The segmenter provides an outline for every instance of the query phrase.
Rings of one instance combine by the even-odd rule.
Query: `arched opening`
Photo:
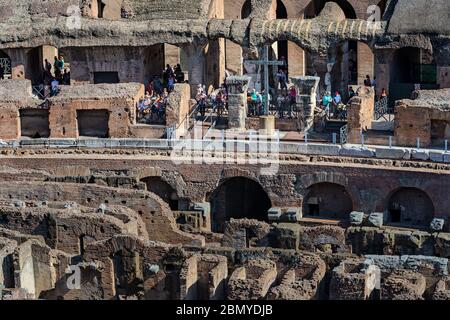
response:
[[[228,222],[231,218],[240,219],[245,218],[263,221],[267,220],[267,214],[272,205],[268,195],[259,183],[251,179],[244,177],[235,177],[226,180],[217,188],[209,198],[211,205],[211,214],[212,228],[213,232],[223,232],[226,220]]]
[[[357,17],[355,10],[351,4],[346,0],[338,0],[334,1],[330,0],[312,0],[305,9],[304,12],[304,17],[307,19],[315,18],[316,17],[321,13],[324,8],[326,3],[329,2],[334,2],[339,5],[339,6],[342,10],[344,13],[346,18],[349,19],[356,19]]]
[[[432,201],[428,195],[423,191],[417,188],[400,188],[391,195],[388,201],[387,211],[388,215],[387,218],[389,223],[394,223],[416,226],[422,226],[429,225],[434,216],[434,206]]]
[[[249,17],[251,14],[252,9],[251,6],[251,0],[246,0],[241,10],[241,19],[245,19]]]
[[[179,209],[179,198],[175,189],[166,182],[161,179],[161,177],[148,177],[140,180],[146,184],[147,191],[151,192],[155,194],[168,204],[171,209],[175,211]]]
[[[412,47],[405,47],[397,50],[393,53],[390,70],[390,78],[389,91],[391,104],[400,99],[410,99],[412,93],[415,89],[416,85],[419,83],[422,89],[437,89],[437,69],[433,55],[430,51]]]
[[[116,295],[116,297],[123,296],[130,296],[135,294],[142,289],[143,276],[142,263],[139,253],[130,251],[126,249],[121,249],[112,255],[112,266],[114,278],[114,284]]]
[[[402,48],[398,50],[394,53],[391,68],[391,82],[398,83],[412,83],[416,81],[414,73],[415,66],[419,65],[420,61],[421,49],[417,48],[408,47],[406,48]]]
[[[6,79],[10,79],[11,77],[11,60],[10,58],[4,51],[0,50],[0,80]]]
[[[328,90],[333,95],[337,90],[346,101],[349,86],[356,86],[363,83],[367,74],[373,79],[374,73],[374,56],[372,51],[369,46],[361,42],[353,41],[345,41],[333,45],[329,49],[327,54],[313,53],[306,55],[307,74],[315,75],[321,78],[320,89],[321,94]],[[342,22],[346,19],[356,19],[356,14],[354,9],[348,1],[334,1],[316,0],[310,2],[306,8],[304,13],[306,18],[314,18],[320,16],[335,22]]]
[[[353,203],[351,198],[344,186],[332,183],[317,183],[308,188],[308,191],[303,203],[303,213],[307,216],[336,219],[347,219],[349,214],[353,211]]]

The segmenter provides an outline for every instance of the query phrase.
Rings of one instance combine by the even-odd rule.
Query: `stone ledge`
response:
[[[377,158],[388,159],[407,160],[411,159],[411,152],[409,149],[403,148],[376,148],[375,153]]]

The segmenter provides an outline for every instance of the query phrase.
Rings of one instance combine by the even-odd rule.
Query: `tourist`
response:
[[[366,79],[364,81],[364,86],[369,87],[373,86],[372,85],[372,82],[370,76],[368,75],[366,75]]]
[[[251,93],[250,96],[249,110],[249,114],[250,116],[254,116],[257,114],[256,109],[257,111],[258,98],[258,94],[255,88],[254,88]]]
[[[174,89],[175,83],[175,79],[174,75],[171,75],[168,80],[168,83],[167,88],[169,92],[172,92]]]
[[[284,118],[285,110],[286,99],[285,92],[283,91],[278,95],[277,100],[277,105],[278,113],[280,118]]]
[[[322,99],[322,106],[324,110],[327,115],[328,117],[330,113],[330,104],[332,103],[333,99],[330,92],[328,90],[324,95]]]
[[[287,89],[287,83],[286,85],[287,80],[286,75],[284,71],[280,69],[277,73],[277,77],[278,81],[280,84],[280,89],[285,90],[283,89]]]
[[[161,79],[158,75],[156,78],[155,76],[155,79],[153,83],[155,93],[157,94],[161,94],[163,89],[163,84]]]
[[[374,77],[371,84],[373,88],[374,87],[376,91],[376,77]]]
[[[340,94],[339,91],[336,91],[335,95],[333,99],[333,101],[336,106],[340,104],[341,102],[342,104],[342,99]]]
[[[46,59],[45,58],[44,65],[44,70],[48,72],[49,73],[51,73],[52,66],[50,62]]]
[[[59,91],[59,82],[55,77],[51,83],[51,94],[50,94],[52,97],[57,95]]]
[[[174,71],[172,67],[172,65],[171,67],[168,63],[166,66],[166,69],[164,71],[166,74],[167,79],[168,79],[172,76],[174,76]]]
[[[289,90],[289,118],[293,118],[294,116],[294,107],[296,104],[297,92],[295,86],[291,86]]]
[[[217,110],[218,117],[219,115],[220,117],[223,113],[224,107],[224,94],[220,88],[219,90],[215,97],[215,102]]]
[[[66,67],[66,69],[64,69],[64,73],[62,77],[62,84],[65,85],[70,85],[70,69],[69,71]]]
[[[356,97],[356,94],[352,86],[350,86],[348,92],[349,100],[353,98],[355,95]]]
[[[146,92],[149,94],[147,95],[153,96],[154,94],[154,85],[153,80],[150,80],[146,87]]]
[[[177,84],[178,83],[183,83],[185,80],[185,76],[183,72],[180,64],[177,64],[174,71]]]
[[[199,83],[197,90],[196,100],[197,102],[197,107],[199,111],[201,116],[204,117],[206,112],[206,104],[207,96],[202,85],[200,84]]]

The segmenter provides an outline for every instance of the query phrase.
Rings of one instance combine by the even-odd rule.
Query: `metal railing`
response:
[[[7,76],[11,74],[11,60],[7,58],[0,58],[0,65],[3,69],[4,71],[4,75]]]
[[[348,125],[345,125],[340,128],[340,142],[342,145],[347,144],[348,140]]]
[[[389,101],[388,97],[384,97],[375,103],[374,113],[375,120],[379,120],[379,119],[383,118],[387,121],[392,121],[392,110],[390,110],[389,105]]]

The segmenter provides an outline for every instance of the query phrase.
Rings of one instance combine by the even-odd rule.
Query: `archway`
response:
[[[319,217],[335,219],[347,219],[349,213],[353,212],[353,203],[351,198],[344,186],[332,183],[317,183],[308,188],[308,191],[303,203],[303,211],[305,216]]]
[[[388,201],[387,210],[387,218],[389,223],[397,223],[409,225],[415,225],[420,226],[429,225],[434,216],[434,206],[432,201],[428,195],[423,191],[417,188],[400,188],[391,195]]]
[[[390,101],[393,105],[395,101],[403,99],[410,99],[413,91],[415,90],[416,84],[420,84],[422,89],[437,89],[437,69],[432,52],[419,48],[409,47],[405,47],[395,51],[392,56],[390,71],[390,78],[389,89]]]
[[[157,195],[164,201],[168,204],[171,209],[175,211],[179,209],[179,198],[175,189],[170,185],[167,182],[163,181],[161,177],[148,177],[140,180],[145,183],[147,191],[151,192]]]
[[[235,177],[226,180],[215,190],[209,198],[211,205],[211,214],[212,228],[213,232],[223,232],[226,220],[228,222],[231,218],[240,219],[245,218],[263,221],[267,220],[267,214],[272,205],[268,195],[259,183],[251,179],[244,177]]]
[[[4,51],[0,50],[0,80],[4,79],[8,79],[11,78],[11,60],[10,58]]]
[[[346,18],[349,19],[356,19],[357,17],[356,12],[352,5],[346,0],[312,0],[305,9],[304,12],[304,16],[307,20],[308,19],[314,18],[318,16],[324,8],[326,3],[329,2],[334,2],[339,5],[339,6],[342,10],[344,13]]]
[[[251,4],[251,0],[246,0],[243,6],[242,5],[241,14],[241,19],[247,19],[251,14],[252,9]]]

